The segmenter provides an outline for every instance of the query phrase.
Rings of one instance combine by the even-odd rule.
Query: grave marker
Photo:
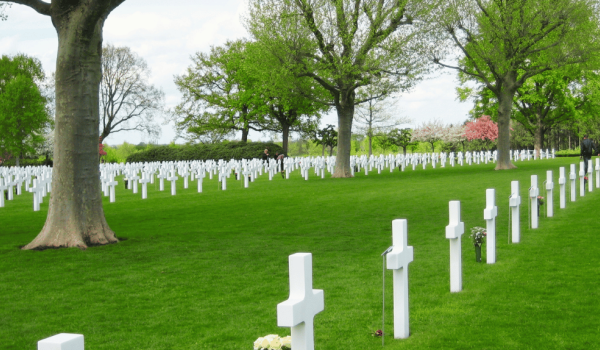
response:
[[[512,225],[512,243],[520,243],[520,210],[521,198],[519,194],[519,181],[511,181],[511,195],[509,199],[509,205],[511,209]]]
[[[38,350],[84,350],[84,336],[80,334],[61,333],[51,337],[38,341]]]
[[[559,170],[559,179],[558,179],[560,190],[559,188],[560,196],[560,208],[563,209],[566,207],[566,184],[565,171],[565,167],[560,167]]]
[[[313,326],[314,316],[324,310],[324,295],[323,290],[316,290],[312,289],[312,254],[308,253],[297,253],[289,256],[289,271],[290,293],[289,299],[277,305],[277,318],[279,327],[291,327],[292,349],[297,350],[314,350],[314,331]]]
[[[531,209],[531,228],[534,229],[538,228],[539,213],[538,209],[538,198],[539,194],[538,181],[537,175],[531,175],[531,186],[529,189],[529,193]]]
[[[393,270],[394,315],[394,338],[401,339],[409,337],[409,326],[408,267],[409,263],[413,261],[414,255],[412,246],[407,246],[407,219],[397,219],[392,222],[393,240],[393,250],[386,255],[387,263],[387,269]]]
[[[484,210],[484,220],[486,220],[487,241],[486,244],[486,259],[488,264],[494,264],[496,261],[496,238],[495,234],[497,211],[497,206],[495,206],[495,189],[486,189],[486,207]]]
[[[546,190],[547,195],[546,197],[547,213],[547,217],[553,217],[553,191],[554,185],[552,177],[554,173],[550,170],[547,171]]]
[[[449,201],[449,224],[446,228],[446,238],[450,240],[450,288],[451,292],[460,292],[462,289],[462,269],[461,246],[461,237],[464,233],[464,223],[460,221],[460,201]]]

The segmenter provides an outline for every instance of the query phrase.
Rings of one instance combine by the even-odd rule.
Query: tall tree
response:
[[[110,12],[125,0],[54,0],[50,3],[39,0],[6,0],[10,2],[28,6],[43,15],[50,16],[58,36],[58,50],[56,68],[56,103],[53,184],[46,223],[36,238],[22,249],[40,249],[50,247],[76,247],[85,248],[91,245],[107,244],[118,241],[114,233],[109,227],[103,212],[98,171],[99,86],[101,78],[101,63],[102,31],[103,25]]]
[[[417,50],[421,42],[414,37],[421,32],[418,28],[434,8],[435,0],[416,0],[394,1],[372,0],[251,0],[247,24],[250,32],[272,52],[283,60],[293,62],[293,70],[297,76],[310,77],[330,93],[327,100],[318,100],[337,109],[339,138],[334,177],[350,177],[351,132],[355,106],[368,100],[357,98],[357,89],[364,86],[372,86],[377,88],[376,96],[385,96],[393,92],[411,87],[423,73],[424,60]]]
[[[144,59],[135,54],[129,47],[116,47],[107,43],[102,50],[102,78],[100,87],[101,95],[100,134],[103,141],[111,134],[123,131],[138,131],[146,133],[156,139],[160,133],[160,127],[154,121],[155,116],[163,111],[164,101],[164,93],[148,82],[150,71]]]
[[[311,139],[318,145],[322,145],[322,157],[325,153],[325,148],[328,147],[329,149],[329,155],[332,156],[332,152],[334,147],[338,146],[338,131],[336,131],[334,125],[328,124],[325,128],[319,129],[312,132]]]
[[[407,148],[416,143],[412,141],[412,130],[408,128],[403,129],[392,129],[388,134],[388,136],[391,140],[393,144],[403,149],[403,154],[406,155]]]
[[[498,160],[496,169],[509,169],[514,167],[510,160],[510,123],[513,107],[513,99],[517,90],[530,78],[547,71],[570,65],[588,61],[598,54],[600,47],[597,4],[594,0],[512,0],[502,1],[480,0],[447,1],[445,10],[439,21],[442,32],[449,45],[441,43],[434,45],[434,61],[442,66],[455,69],[483,84],[495,95],[498,101]],[[442,61],[442,57],[450,53],[456,48],[464,55],[457,67]]]
[[[370,89],[365,89],[364,91],[367,98],[372,97],[366,102],[356,107],[354,118],[354,122],[358,124],[357,130],[368,138],[369,152],[370,156],[372,153],[372,141],[374,136],[385,134],[390,130],[402,124],[410,123],[409,118],[401,118],[397,116],[397,99],[382,97],[375,97]]]
[[[261,47],[259,43],[237,40],[220,47],[212,47],[210,54],[199,53],[194,57],[195,65],[189,68],[187,74],[176,78],[176,83],[184,95],[184,100],[176,108],[176,122],[180,129],[186,128],[188,132],[199,136],[218,132],[229,133],[235,130],[242,130],[242,141],[246,141],[249,130],[281,132],[282,136],[284,152],[287,152],[290,131],[304,131],[317,124],[321,112],[327,109],[327,106],[317,103],[307,97],[323,92],[321,87],[315,85],[312,79],[296,77],[282,62]]]
[[[190,134],[187,138],[191,140],[202,138],[216,139],[213,136],[223,137],[230,134],[234,131],[242,131],[242,141],[247,141],[249,130],[264,131],[263,127],[259,124],[260,111],[253,108],[252,99],[256,97],[253,93],[252,88],[254,82],[247,79],[242,73],[245,42],[241,40],[226,42],[224,46],[212,46],[209,53],[198,52],[192,58],[193,63],[187,70],[186,74],[175,77],[175,82],[183,96],[182,102],[176,107],[173,116],[179,134],[185,132]]]
[[[23,75],[18,75],[7,83],[0,94],[0,148],[16,157],[16,165],[19,166],[19,161],[21,157],[28,153],[34,153],[37,147],[43,143],[44,139],[44,132],[48,127],[51,122],[46,107],[46,100],[41,94],[36,84],[29,78]]]

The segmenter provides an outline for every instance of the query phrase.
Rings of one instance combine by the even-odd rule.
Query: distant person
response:
[[[589,161],[593,155],[600,155],[596,146],[593,141],[589,139],[587,134],[585,134],[580,149],[580,159],[583,159],[584,163],[584,179],[587,184],[588,179],[587,175],[588,171],[588,165]]]
[[[269,152],[268,154],[269,150],[267,149],[265,149],[263,155],[262,154],[262,159],[263,161],[267,161],[269,158]]]

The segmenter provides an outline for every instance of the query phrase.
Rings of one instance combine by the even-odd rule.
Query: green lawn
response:
[[[104,208],[110,227],[124,240],[117,244],[80,251],[76,249],[22,251],[17,248],[31,241],[43,226],[47,210],[47,197],[40,212],[32,212],[32,194],[24,194],[0,209],[0,349],[34,350],[37,341],[60,332],[85,334],[86,349],[251,349],[254,339],[272,333],[288,336],[290,329],[277,327],[276,305],[288,298],[288,255],[298,252],[313,253],[314,287],[325,291],[325,310],[315,317],[316,349],[379,349],[382,340],[370,334],[381,327],[382,252],[391,244],[391,220],[398,218],[408,218],[408,241],[414,248],[414,262],[409,266],[411,336],[405,340],[393,340],[391,271],[386,271],[386,349],[600,349],[600,285],[600,237],[596,219],[600,214],[599,189],[560,209],[555,191],[555,218],[540,217],[540,229],[528,230],[526,197],[532,173],[539,175],[540,188],[548,170],[554,170],[556,187],[559,167],[579,162],[578,158],[517,162],[518,170],[493,171],[494,164],[411,171],[359,174],[353,179],[319,179],[311,172],[309,181],[304,181],[297,170],[289,181],[264,175],[246,189],[230,178],[227,191],[218,190],[217,180],[204,180],[204,193],[197,193],[195,181],[184,191],[181,179],[176,197],[171,197],[168,182],[163,193],[150,184],[147,200],[141,200],[141,192],[134,195],[120,183],[114,204],[105,199]],[[499,216],[497,222],[497,263],[491,266],[484,263],[476,263],[474,250],[468,236],[470,226],[484,226],[485,188],[496,188]],[[463,239],[463,292],[449,293],[449,243],[445,236],[449,200],[460,200],[466,229]],[[508,198],[512,179],[521,181],[521,244],[508,244]]]

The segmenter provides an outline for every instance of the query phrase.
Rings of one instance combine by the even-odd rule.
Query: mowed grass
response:
[[[276,305],[289,297],[288,256],[299,251],[313,253],[314,288],[325,290],[325,310],[315,318],[316,349],[380,349],[382,340],[370,334],[381,327],[382,253],[391,243],[391,220],[408,218],[408,241],[414,248],[414,262],[409,266],[411,336],[404,340],[393,340],[391,271],[386,271],[386,349],[600,349],[600,285],[600,238],[598,226],[600,189],[567,204],[567,209],[558,209],[558,191],[555,191],[555,218],[540,217],[540,229],[528,229],[527,194],[531,174],[538,174],[541,188],[548,170],[553,170],[557,190],[558,167],[580,162],[578,158],[517,162],[518,170],[494,171],[494,164],[437,169],[373,172],[350,179],[318,179],[311,170],[309,182],[301,179],[297,170],[288,181],[277,176],[270,182],[265,174],[245,189],[231,177],[226,191],[218,190],[217,180],[204,179],[204,193],[197,193],[195,181],[185,190],[180,179],[176,196],[171,196],[169,182],[162,193],[150,184],[147,201],[118,185],[115,203],[103,202],[107,220],[122,242],[83,251],[75,249],[22,251],[17,248],[31,241],[43,226],[47,211],[47,198],[40,212],[32,212],[32,194],[26,193],[0,209],[0,349],[35,350],[37,340],[62,332],[85,334],[86,349],[251,349],[254,339],[268,334],[290,335],[290,329],[277,327]],[[476,262],[468,228],[484,225],[485,188],[496,188],[499,216],[497,222],[497,264],[487,265]],[[449,292],[449,243],[445,236],[449,200],[460,200],[466,229],[463,239],[463,292]],[[508,198],[511,180],[521,181],[521,244],[508,244]]]

